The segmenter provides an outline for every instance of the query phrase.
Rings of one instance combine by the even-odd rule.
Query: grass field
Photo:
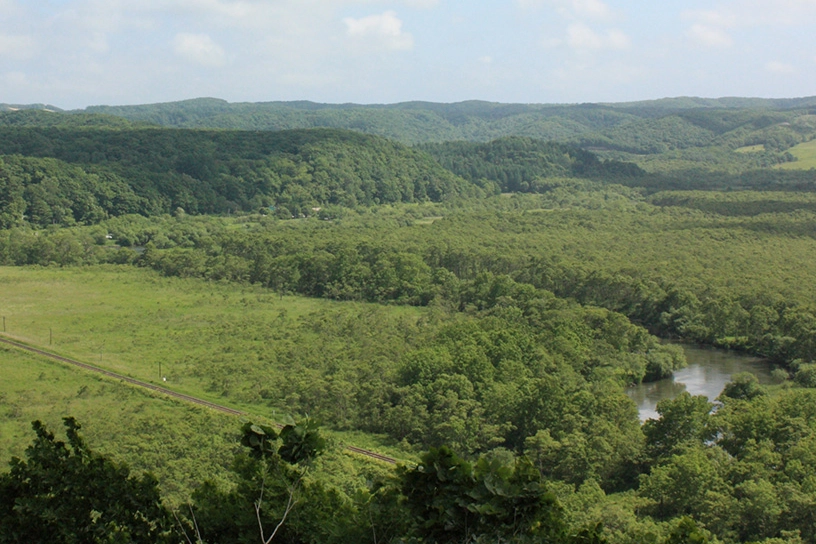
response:
[[[816,140],[812,140],[793,147],[789,150],[797,159],[797,161],[780,165],[779,168],[793,170],[807,170],[812,168],[816,168]]]
[[[131,267],[51,268],[4,268],[0,268],[0,315],[6,319],[6,336],[105,368],[244,410],[255,420],[273,420],[285,412],[252,395],[257,381],[275,375],[282,381],[281,371],[257,359],[258,348],[275,339],[275,334],[288,335],[301,319],[318,313],[366,311],[366,306],[295,297],[281,298],[259,289],[187,279],[164,278],[151,271]],[[226,481],[241,419],[187,404],[13,348],[0,346],[0,472],[11,455],[20,456],[33,437],[29,422],[41,418],[54,431],[62,431],[61,418],[69,414],[79,419],[90,446],[127,462],[138,471],[149,470],[158,476],[167,496],[177,502],[185,499],[195,484],[208,478]],[[400,448],[365,433],[326,432],[336,448],[323,460],[326,480],[342,485],[364,482],[372,473],[389,469],[342,451],[340,444],[347,443],[404,459],[413,457]],[[386,308],[388,314],[416,319],[414,308]],[[159,381],[158,362],[167,381]]]
[[[5,333],[8,337],[139,379],[162,384],[179,391],[252,412],[258,406],[253,402],[245,402],[248,395],[230,394],[252,379],[263,379],[263,363],[257,364],[258,355],[277,344],[278,336],[307,316],[322,312],[366,312],[374,309],[374,305],[343,303],[300,297],[278,297],[266,289],[185,279],[162,277],[152,271],[130,267],[109,266],[71,269],[0,268],[0,315],[5,318]],[[407,307],[390,307],[383,311],[392,316],[418,316],[418,310]],[[218,360],[220,369],[205,369],[198,363]]]
[[[137,472],[149,471],[157,475],[166,495],[177,501],[185,498],[195,483],[210,479],[226,482],[227,470],[236,444],[235,437],[239,423],[235,418],[175,401],[160,395],[154,395],[119,382],[85,373],[13,348],[0,346],[0,362],[3,378],[0,382],[0,471],[7,469],[6,462],[13,456],[21,456],[34,437],[30,424],[35,418],[45,422],[58,436],[62,435],[62,417],[73,415],[83,427],[82,434],[92,448],[127,463]]]
[[[755,153],[765,151],[765,147],[764,144],[760,144],[756,145],[753,145],[741,147],[734,150],[735,152],[740,153]]]

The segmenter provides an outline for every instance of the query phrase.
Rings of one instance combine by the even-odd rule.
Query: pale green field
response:
[[[7,337],[124,374],[245,411],[254,420],[274,421],[287,413],[249,395],[270,375],[286,380],[285,372],[259,360],[258,352],[297,325],[300,318],[323,311],[328,316],[381,310],[365,304],[343,303],[300,297],[280,297],[260,288],[158,276],[154,271],[129,267],[103,266],[78,268],[32,268],[0,267],[0,317],[5,317]],[[234,450],[240,418],[224,415],[149,392],[10,347],[0,347],[0,471],[11,455],[20,455],[33,437],[29,423],[36,418],[46,421],[53,430],[62,430],[61,417],[71,414],[81,422],[92,447],[128,462],[133,468],[155,472],[172,499],[183,499],[194,484],[210,477],[223,480]],[[337,486],[363,482],[370,471],[389,470],[381,464],[342,451],[341,444],[347,443],[410,461],[412,455],[393,445],[385,445],[380,438],[362,433],[337,433],[326,430],[337,451],[326,457],[328,481],[336,480]],[[417,309],[390,306],[381,312],[416,320]],[[159,360],[167,382],[159,380]]]
[[[224,394],[229,387],[215,387],[213,375],[205,372],[198,363],[219,360],[218,380],[225,373],[237,373],[228,381],[259,379],[263,376],[251,376],[252,359],[275,342],[276,335],[306,315],[322,311],[367,311],[376,305],[335,302],[301,297],[279,297],[267,289],[190,279],[161,277],[153,271],[131,267],[103,266],[65,269],[0,267],[0,316],[5,317],[6,336],[11,338],[142,380],[164,385],[172,389],[252,412],[258,406],[241,401],[241,395]],[[408,307],[387,307],[388,315],[419,315],[418,310]],[[159,364],[166,381],[159,379]]]
[[[64,440],[62,418],[69,415],[75,417],[82,426],[82,434],[91,448],[127,463],[138,473],[149,470],[159,478],[164,493],[173,501],[183,500],[195,483],[210,479],[226,482],[228,467],[236,446],[236,435],[240,423],[236,418],[153,394],[119,382],[87,373],[14,348],[0,345],[0,363],[3,378],[0,382],[0,471],[6,471],[11,455],[21,457],[35,436],[31,428],[31,421],[38,419],[46,423],[49,429]]]
[[[740,153],[755,153],[765,151],[765,147],[764,144],[757,144],[759,145],[754,145],[741,147],[734,150],[735,152]]]
[[[780,164],[779,168],[791,170],[807,170],[812,168],[816,168],[816,140],[811,140],[811,141],[800,144],[788,150],[798,159],[796,162]]]
[[[222,486],[231,486],[229,469],[234,453],[239,450],[238,435],[243,419],[179,401],[7,346],[0,344],[0,366],[3,378],[0,382],[0,472],[6,471],[12,456],[23,457],[26,448],[34,438],[31,421],[38,419],[64,441],[62,418],[71,415],[82,425],[81,433],[89,447],[131,467],[134,473],[150,472],[157,476],[163,496],[171,506],[186,502],[192,490],[206,480],[220,482]],[[377,448],[377,438],[359,433],[346,435],[327,431],[331,449],[320,459],[316,469],[320,479],[350,493],[377,474],[388,472],[390,466],[343,451],[342,445],[353,440],[355,445]],[[256,422],[265,418],[253,417]]]

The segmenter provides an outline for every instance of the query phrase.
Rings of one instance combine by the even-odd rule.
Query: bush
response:
[[[803,387],[816,388],[816,364],[805,364],[800,366],[794,377],[795,382]]]

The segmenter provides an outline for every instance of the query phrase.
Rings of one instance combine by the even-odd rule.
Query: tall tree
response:
[[[173,542],[171,517],[161,503],[156,480],[150,475],[132,476],[128,468],[90,450],[79,435],[80,424],[68,416],[64,421],[69,444],[60,441],[37,420],[32,425],[37,437],[25,452],[26,460],[12,458],[10,473],[0,475],[0,543],[59,544],[110,543],[114,542],[149,543]]]

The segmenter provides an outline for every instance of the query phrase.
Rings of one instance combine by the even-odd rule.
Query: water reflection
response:
[[[770,365],[762,359],[720,349],[699,347],[695,345],[680,344],[684,350],[689,364],[687,368],[675,372],[674,377],[627,388],[626,393],[637,403],[641,421],[658,417],[655,407],[659,401],[668,398],[674,398],[685,390],[694,395],[704,395],[711,401],[717,398],[734,373],[749,372],[757,376],[761,384],[771,383]]]

